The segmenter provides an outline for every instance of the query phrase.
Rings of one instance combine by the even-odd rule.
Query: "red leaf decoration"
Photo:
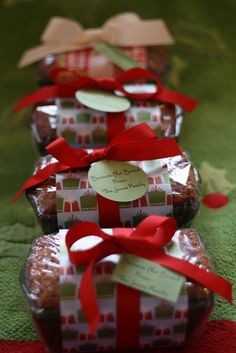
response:
[[[205,195],[203,199],[203,202],[206,207],[211,208],[215,208],[213,209],[224,207],[229,202],[229,198],[225,195],[220,193],[210,193],[212,194]]]

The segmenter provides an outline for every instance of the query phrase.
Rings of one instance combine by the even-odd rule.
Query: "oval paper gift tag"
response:
[[[88,175],[88,179],[90,183],[96,192],[106,198],[114,201],[123,202],[127,202],[135,200],[143,196],[143,194],[147,191],[148,185],[148,180],[147,176],[143,170],[137,166],[131,164],[127,162],[102,160],[93,164],[90,169]]]
[[[81,103],[87,107],[96,110],[104,112],[120,112],[125,111],[130,108],[131,104],[129,100],[128,99],[124,97],[116,96],[115,94],[98,90],[90,89],[84,89],[77,91],[75,94],[76,99]]]

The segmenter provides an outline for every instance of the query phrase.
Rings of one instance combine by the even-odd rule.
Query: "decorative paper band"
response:
[[[106,113],[87,108],[74,99],[61,99],[56,99],[57,113],[57,136],[63,136],[72,146],[81,146],[90,147],[103,146],[107,143],[109,119]],[[133,126],[141,122],[145,122],[151,127],[158,137],[160,136],[176,137],[179,135],[181,123],[183,118],[182,113],[182,109],[178,106],[173,107],[173,111],[167,108],[166,105],[153,102],[136,101],[138,102],[133,102],[132,106],[128,111],[124,112],[125,116],[125,128]],[[117,119],[117,117],[112,118]]]
[[[149,215],[153,214],[166,215],[171,216],[173,209],[171,186],[169,179],[169,175],[167,167],[167,159],[148,161],[138,162],[131,162],[141,167],[148,176],[148,181],[149,185],[148,190],[141,198],[130,202],[119,203],[120,219],[123,227],[135,227],[143,219]],[[87,220],[99,223],[99,217],[97,195],[88,182],[88,172],[79,170],[77,172],[61,173],[56,175],[57,211],[58,223],[60,228],[68,228],[73,224],[78,222]]]
[[[63,53],[55,57],[55,64],[52,72],[57,72],[57,70],[62,68],[70,71],[70,75],[87,75],[92,77],[113,76],[117,75],[119,71],[120,72],[118,67],[114,66],[111,60],[105,56],[100,54],[95,50],[91,48],[86,49]],[[131,47],[129,48],[122,48],[122,50],[138,63],[142,67],[147,68],[147,52],[146,48],[142,47]],[[63,83],[67,81],[69,73],[58,72],[57,77],[57,82]]]

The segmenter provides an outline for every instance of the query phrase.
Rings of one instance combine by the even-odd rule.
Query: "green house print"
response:
[[[174,310],[174,307],[171,305],[166,304],[162,304],[160,305],[155,307],[155,316],[158,320],[158,318],[163,319],[172,318]]]
[[[83,112],[81,112],[77,114],[76,117],[77,123],[80,124],[84,123],[85,124],[89,124],[91,121],[91,115],[89,113]]]
[[[144,112],[138,112],[137,114],[137,118],[138,122],[150,122],[151,120],[151,114],[148,112],[142,111]]]
[[[79,185],[80,179],[74,178],[67,178],[62,181],[62,185],[64,190],[70,190],[79,189]]]
[[[154,206],[165,205],[166,193],[165,191],[161,190],[154,190],[149,192],[148,193],[149,205],[152,206]]]
[[[76,284],[72,284],[64,283],[66,284],[61,284],[60,287],[60,294],[62,299],[74,299],[76,294]]]

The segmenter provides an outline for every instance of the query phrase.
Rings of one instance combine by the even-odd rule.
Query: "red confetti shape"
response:
[[[215,209],[218,208],[224,207],[229,202],[229,198],[225,195],[220,193],[210,193],[212,194],[205,195],[203,199],[203,202],[206,207]]]

